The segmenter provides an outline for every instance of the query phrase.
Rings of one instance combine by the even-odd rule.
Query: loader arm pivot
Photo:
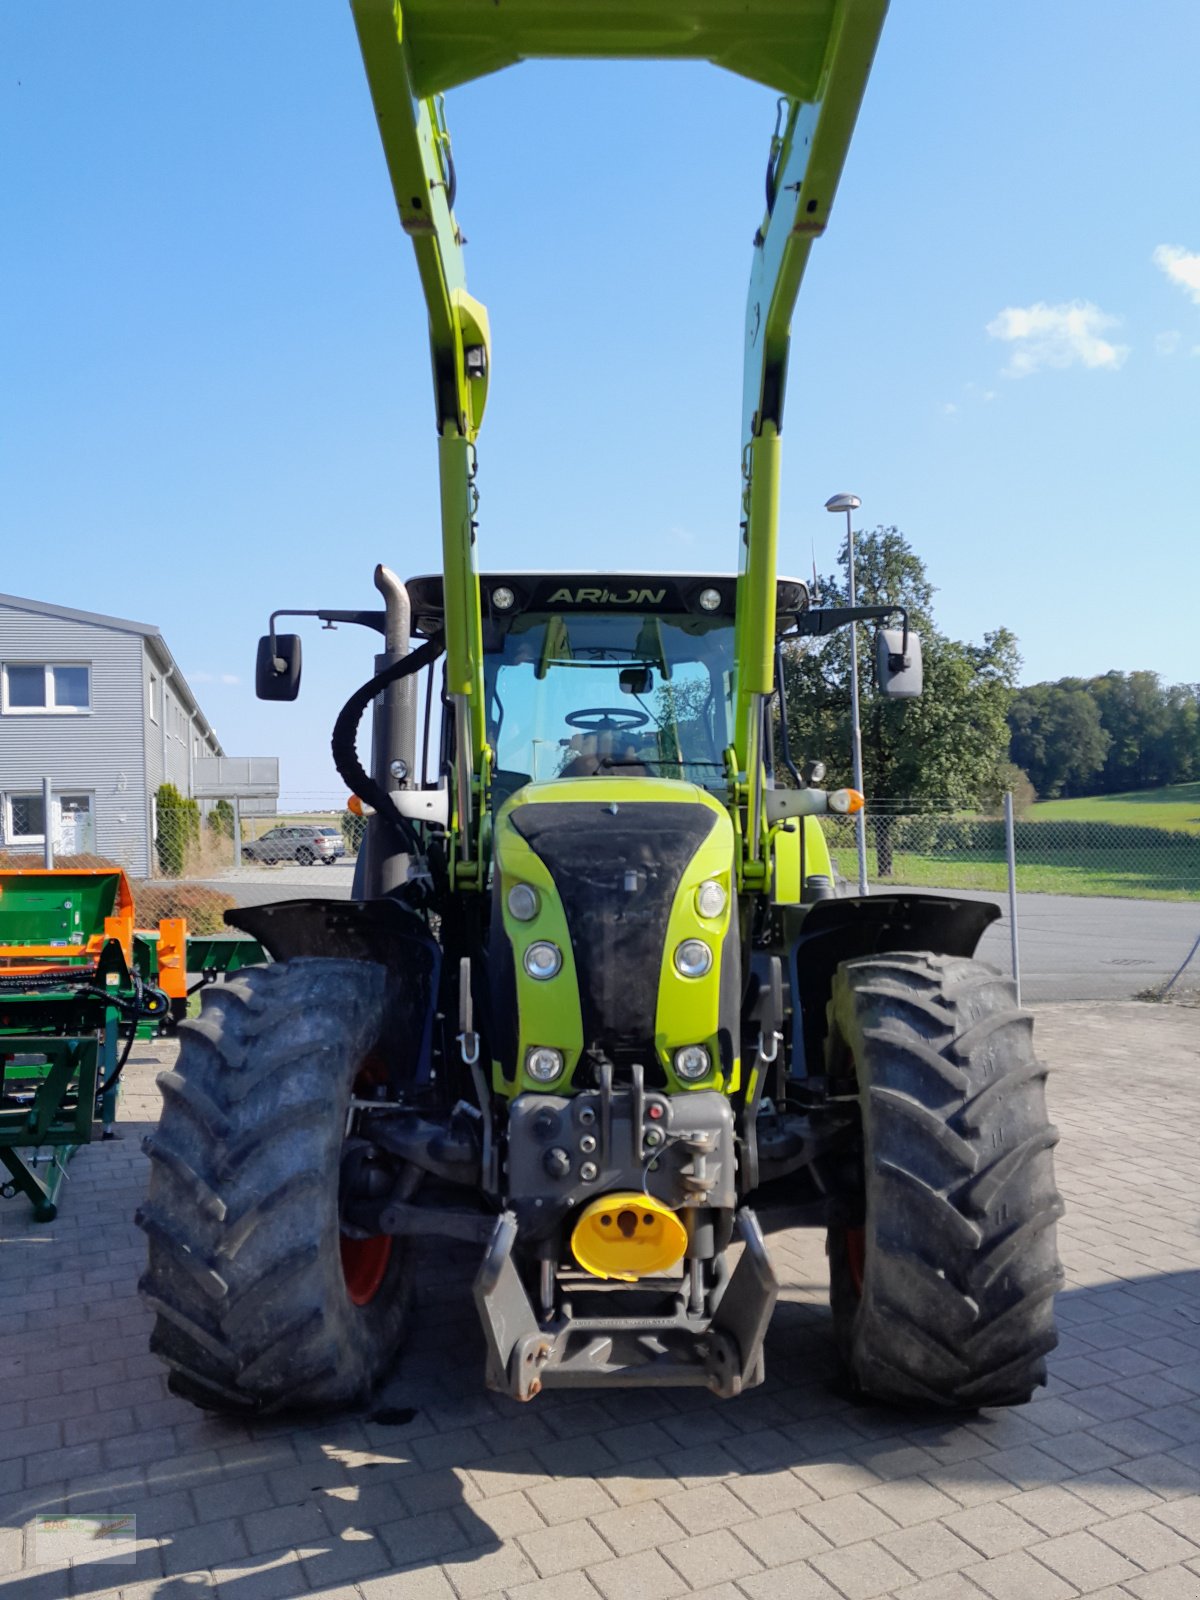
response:
[[[462,239],[454,215],[454,171],[440,96],[453,86],[533,57],[689,58],[709,61],[781,92],[778,119],[770,150],[769,206],[755,237],[747,315],[742,436],[742,539],[738,580],[734,798],[743,840],[743,874],[752,882],[761,872],[762,729],[765,700],[773,692],[780,442],[793,310],[812,243],[826,225],[884,18],[888,0],[626,0],[617,6],[590,0],[516,0],[350,0],[400,219],[413,244],[428,311],[439,447],[448,689],[454,706],[457,750],[455,801],[457,877],[465,885],[483,878],[474,855],[490,760],[486,747],[480,596],[475,551],[474,447],[485,404],[490,355],[487,313],[466,291]]]

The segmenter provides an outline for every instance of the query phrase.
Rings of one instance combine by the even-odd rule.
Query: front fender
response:
[[[898,893],[818,901],[809,907],[781,907],[787,968],[789,972],[793,1011],[791,1072],[800,1076],[823,1070],[826,1013],[833,976],[841,963],[858,956],[894,951],[925,951],[946,955],[972,957],[986,928],[1001,916],[1000,908],[991,901],[957,899],[947,895]]]

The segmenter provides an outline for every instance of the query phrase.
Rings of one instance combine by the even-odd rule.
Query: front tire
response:
[[[857,1391],[888,1403],[962,1409],[1024,1403],[1046,1378],[1045,1356],[1056,1344],[1052,1299],[1063,1281],[1055,1244],[1055,1223],[1064,1208],[1055,1187],[1051,1151],[1059,1136],[1047,1119],[1044,1088],[1046,1069],[1033,1055],[1031,1015],[1017,1008],[1012,983],[976,961],[956,957],[898,953],[846,961],[836,973],[830,1006],[829,1071],[833,1084],[860,1097],[863,1141],[862,1186],[829,1236],[831,1299],[838,1350]]]
[[[146,1143],[152,1167],[148,1199],[136,1217],[149,1239],[148,1268],[138,1287],[156,1316],[150,1347],[167,1363],[172,1391],[210,1409],[245,1412],[341,1406],[365,1400],[392,1361],[403,1338],[411,1279],[410,1251],[402,1239],[348,1240],[339,1222],[339,1180],[350,1095],[385,1027],[386,983],[384,968],[355,960],[301,959],[250,970],[205,993],[201,1018],[181,1025],[179,1065],[158,1077],[165,1105],[157,1132]]]

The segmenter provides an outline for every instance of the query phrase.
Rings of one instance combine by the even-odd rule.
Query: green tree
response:
[[[1066,679],[1057,684],[1037,684],[1017,691],[1007,716],[1011,735],[1010,755],[1013,763],[1025,770],[1038,793],[1048,798],[1086,793],[1103,766],[1113,740],[1102,724],[1099,707],[1086,685],[1077,680]]]
[[[953,640],[937,628],[933,614],[933,586],[920,559],[899,529],[882,527],[855,536],[856,600],[859,605],[903,604],[908,608],[910,626],[922,635],[925,693],[916,701],[887,701],[873,690],[873,629],[859,625],[859,647],[864,785],[869,799],[905,799],[917,807],[977,805],[995,790],[998,772],[1008,756],[1009,736],[1006,717],[1020,660],[1014,635],[1002,627],[985,634],[981,645]],[[826,762],[831,787],[850,782],[850,632],[843,628],[825,641],[799,641],[785,647],[783,664],[792,752]],[[820,603],[824,606],[848,605],[848,552],[844,543],[839,558],[840,571],[822,581]]]
[[[177,878],[183,874],[189,852],[200,840],[200,815],[198,802],[183,796],[173,783],[161,783],[156,793],[156,813],[157,819],[156,850],[160,871],[167,877]]]
[[[228,799],[222,797],[217,800],[207,818],[207,826],[214,834],[232,841],[234,831],[234,813],[232,805]]]

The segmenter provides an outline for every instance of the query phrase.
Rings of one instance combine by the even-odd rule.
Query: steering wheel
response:
[[[606,732],[625,732],[644,727],[652,720],[646,712],[623,707],[584,708],[567,714],[564,719],[569,726],[585,732],[596,734]]]

